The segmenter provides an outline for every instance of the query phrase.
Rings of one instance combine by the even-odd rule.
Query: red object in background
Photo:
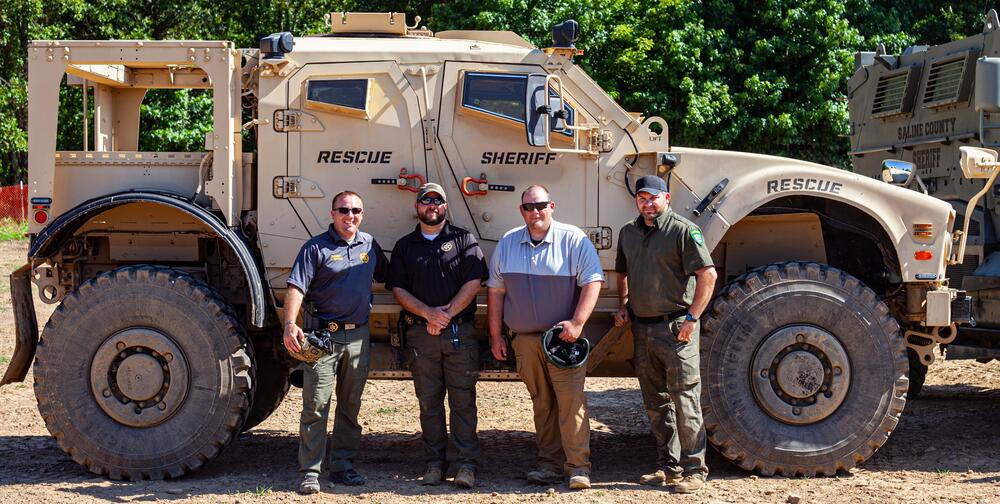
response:
[[[27,185],[19,185],[6,186],[0,187],[0,220],[5,219],[12,219],[20,222],[28,218]]]

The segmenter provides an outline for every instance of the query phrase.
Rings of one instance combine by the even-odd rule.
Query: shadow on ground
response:
[[[165,482],[111,482],[89,473],[61,451],[54,440],[47,436],[0,436],[0,453],[4,454],[0,468],[0,485],[58,483],[60,492],[94,497],[115,502],[181,499],[201,495],[256,495],[295,489],[299,480],[296,463],[298,438],[292,431],[256,429],[244,434],[209,466],[187,477]],[[968,453],[998,453],[1000,445],[992,420],[1000,416],[1000,403],[979,399],[979,393],[946,398],[947,387],[930,387],[931,395],[908,403],[907,411],[887,444],[861,467],[866,471],[923,471],[932,475],[967,471],[988,472],[1000,471],[1000,461],[995,457],[968,457]],[[354,495],[384,492],[405,496],[462,494],[535,493],[546,489],[528,485],[522,473],[533,466],[534,433],[520,430],[484,430],[480,432],[483,449],[477,487],[473,491],[455,489],[449,485],[425,488],[416,482],[423,469],[419,434],[407,432],[366,432],[357,468],[369,478],[364,487],[325,486],[323,492]],[[594,488],[635,488],[638,475],[652,468],[655,457],[653,442],[635,389],[588,392],[593,418],[609,428],[592,434]],[[708,463],[714,479],[738,479],[750,476],[709,449]],[[987,481],[969,478],[962,483],[982,483]],[[564,486],[553,485],[557,492],[569,491]]]

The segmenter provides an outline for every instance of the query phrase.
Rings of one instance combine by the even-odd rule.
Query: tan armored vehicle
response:
[[[849,82],[849,105],[851,125],[851,151],[854,171],[867,176],[886,176],[885,180],[943,200],[957,212],[959,223],[968,215],[968,226],[956,232],[966,247],[957,247],[946,271],[951,287],[965,289],[974,298],[973,313],[975,324],[962,326],[957,333],[933,332],[931,339],[917,334],[907,336],[911,359],[911,392],[918,390],[927,368],[934,358],[931,352],[936,343],[947,344],[946,359],[977,359],[985,363],[1000,356],[1000,305],[996,304],[1000,296],[1000,208],[997,204],[1000,190],[991,178],[984,184],[966,178],[962,161],[977,158],[985,165],[996,161],[1000,137],[1000,23],[996,10],[988,11],[982,33],[937,46],[911,46],[897,56],[886,54],[884,48],[856,54],[856,71]]]
[[[523,223],[517,211],[521,191],[530,184],[545,184],[557,205],[556,217],[588,232],[610,277],[585,336],[594,346],[588,369],[592,376],[633,376],[631,332],[611,327],[617,304],[613,268],[618,229],[637,214],[631,191],[634,178],[653,173],[669,179],[674,210],[700,225],[720,270],[718,294],[703,324],[704,410],[711,443],[739,466],[767,474],[833,474],[863,461],[885,442],[904,409],[908,379],[904,330],[934,339],[968,318],[969,301],[947,286],[945,270],[953,239],[954,209],[945,202],[857,174],[785,158],[673,146],[664,120],[625,112],[573,62],[575,23],[556,25],[553,48],[538,49],[512,32],[456,31],[435,33],[407,26],[402,14],[336,14],[329,17],[330,33],[306,38],[279,33],[261,40],[261,50],[237,50],[225,41],[35,41],[29,48],[30,250],[27,264],[11,277],[19,345],[2,383],[22,380],[34,359],[35,390],[43,418],[62,448],[87,469],[117,479],[176,477],[201,467],[237,436],[266,418],[287,392],[291,362],[280,346],[279,319],[289,270],[303,241],[327,228],[331,195],[348,188],[359,192],[366,201],[365,227],[388,249],[414,226],[413,193],[424,180],[445,186],[454,223],[473,231],[489,254],[504,232]],[[136,152],[140,105],[148,88],[208,89],[214,98],[214,126],[202,152]],[[409,378],[402,356],[406,343],[395,329],[399,308],[388,291],[377,290],[371,324],[374,378]],[[93,149],[55,150],[60,85],[82,86],[95,119],[83,127]],[[60,304],[38,337],[29,281],[37,285],[41,301]],[[483,354],[481,372],[484,379],[515,379],[515,371]],[[256,131],[257,152],[245,152],[241,133]],[[241,106],[253,111],[253,119],[241,126]],[[484,294],[480,297],[479,326],[484,327]]]

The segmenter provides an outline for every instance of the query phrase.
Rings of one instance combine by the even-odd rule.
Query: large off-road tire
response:
[[[254,374],[253,361],[240,325],[222,299],[209,287],[180,271],[159,267],[124,267],[97,276],[66,297],[46,325],[39,343],[34,372],[36,398],[45,424],[65,452],[90,471],[116,479],[157,479],[181,476],[208,463],[235,438],[244,422],[250,403]]]
[[[289,377],[292,370],[277,358],[274,352],[274,348],[260,344],[255,339],[255,357],[256,371],[252,405],[241,431],[247,431],[258,425],[265,420],[278,408],[290,389]]]
[[[907,400],[911,400],[915,399],[919,396],[925,381],[928,370],[928,366],[924,365],[916,352],[908,348],[907,351],[909,370],[909,383],[907,395]]]
[[[886,305],[856,278],[837,269],[816,263],[788,262],[766,266],[735,279],[722,290],[703,319],[702,362],[704,419],[709,439],[722,455],[744,468],[768,475],[833,475],[867,459],[887,440],[904,408],[908,383],[906,346]]]

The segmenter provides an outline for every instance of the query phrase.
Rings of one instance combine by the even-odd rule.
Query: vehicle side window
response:
[[[370,79],[312,79],[306,82],[306,105],[315,108],[344,113],[357,116],[367,117],[368,100],[370,95]]]
[[[477,112],[523,124],[525,120],[524,115],[524,102],[526,91],[527,76],[523,74],[497,74],[473,72],[465,73],[462,100],[462,107]],[[566,107],[568,125],[574,124],[575,111],[567,102]],[[572,136],[572,130],[558,131],[567,136]],[[556,121],[552,121],[551,129],[556,132]]]

